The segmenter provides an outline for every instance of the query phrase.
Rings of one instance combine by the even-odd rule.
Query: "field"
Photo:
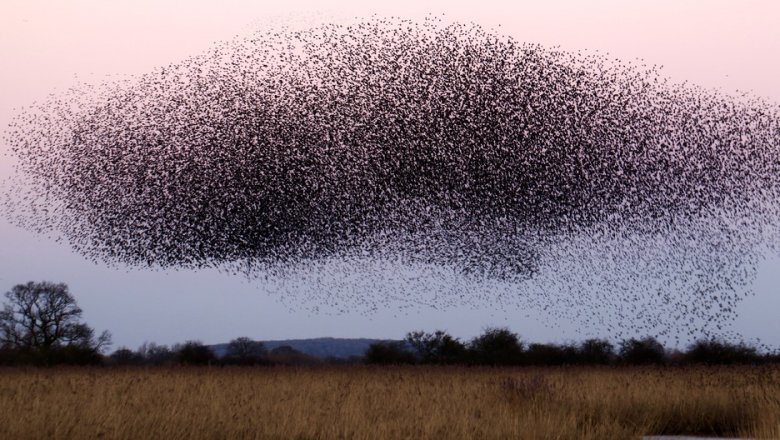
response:
[[[780,367],[620,368],[517,368],[513,369],[412,367],[202,368],[119,369],[103,368],[43,369],[0,369],[0,439],[110,438],[131,439],[222,438],[369,439],[382,438],[416,438],[635,439],[645,434],[688,434],[780,438]]]

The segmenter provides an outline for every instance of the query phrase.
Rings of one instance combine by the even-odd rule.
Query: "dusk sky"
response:
[[[473,22],[521,41],[574,50],[598,51],[623,60],[643,59],[649,65],[663,65],[662,74],[677,82],[686,81],[729,94],[745,91],[780,104],[780,29],[777,25],[780,7],[776,1],[594,1],[503,2],[399,1],[387,6],[375,6],[367,2],[270,2],[197,0],[186,2],[162,1],[56,1],[4,0],[0,6],[0,128],[5,129],[19,108],[82,82],[100,82],[144,73],[201,52],[219,42],[260,29],[284,25],[295,27],[376,15],[418,19],[431,14],[448,21]],[[538,310],[491,307],[490,303],[445,309],[385,307],[368,314],[345,305],[325,313],[314,313],[311,303],[299,308],[297,298],[284,298],[269,284],[211,270],[152,271],[141,268],[118,268],[91,261],[48,238],[13,226],[0,214],[0,293],[28,280],[67,282],[92,327],[113,332],[114,345],[135,348],[145,341],[169,344],[192,338],[215,344],[243,335],[262,340],[328,336],[351,337],[401,338],[406,331],[444,329],[461,338],[476,336],[487,325],[508,326],[530,342],[580,340],[588,331],[571,322],[560,322]],[[741,302],[738,319],[730,328],[746,337],[780,347],[780,334],[777,313],[780,308],[780,257],[768,255],[752,287],[755,294]],[[13,161],[3,143],[0,148],[0,183],[12,177]]]

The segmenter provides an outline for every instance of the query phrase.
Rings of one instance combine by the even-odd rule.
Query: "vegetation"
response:
[[[676,368],[642,367],[563,367],[487,368],[406,366],[390,367],[351,366],[345,367],[306,367],[243,368],[233,367],[0,369],[0,438],[168,438],[272,438],[333,439],[415,438],[636,439],[645,434],[690,434],[752,438],[780,438],[780,370],[777,366],[685,367]]]
[[[683,354],[684,360],[689,363],[708,364],[742,364],[754,362],[760,357],[756,348],[747,345],[743,343],[735,344],[731,344],[723,341],[713,340],[699,340],[690,346],[688,351]]]
[[[403,341],[382,342],[371,345],[364,358],[364,363],[385,365],[400,364],[438,364],[482,366],[521,366],[614,365],[688,365],[707,364],[711,365],[754,364],[780,363],[780,355],[773,353],[759,353],[756,348],[742,343],[735,343],[714,339],[702,339],[692,344],[686,352],[668,350],[653,337],[633,338],[622,341],[617,351],[609,341],[601,339],[588,339],[579,344],[572,343],[561,345],[532,343],[527,346],[520,340],[519,336],[508,329],[491,327],[484,330],[482,334],[465,343],[441,330],[430,333],[416,331],[408,333]]]
[[[249,365],[259,365],[267,363],[267,351],[262,342],[255,341],[248,337],[240,337],[231,341],[228,345],[226,353],[222,358],[223,362],[227,364],[248,366]]]
[[[218,348],[197,341],[190,341],[170,347],[147,342],[135,351],[122,346],[107,357],[101,353],[111,342],[108,331],[95,337],[95,331],[81,320],[82,311],[64,283],[30,282],[18,285],[5,294],[6,300],[0,312],[0,365],[28,365],[51,366],[61,364],[100,364],[116,366],[226,365],[247,366],[276,365],[317,365],[325,363],[334,365],[362,363],[387,365],[415,364],[489,366],[635,365],[750,364],[766,364],[780,361],[778,353],[761,353],[753,346],[714,339],[697,340],[684,352],[666,350],[654,337],[633,338],[621,341],[617,350],[608,340],[588,339],[579,344],[570,343],[563,345],[531,343],[527,345],[517,334],[504,327],[490,327],[466,343],[442,330],[409,332],[402,341],[383,341],[369,345],[362,357],[332,358],[303,353],[287,345],[276,346],[268,351],[262,342],[241,336]],[[364,344],[367,340],[352,340]]]
[[[466,346],[459,339],[455,338],[440,329],[432,333],[427,333],[423,331],[417,331],[408,333],[405,339],[408,346],[412,348],[417,362],[432,364],[454,364],[461,363],[467,354]]]
[[[16,363],[42,365],[65,364],[88,364],[101,362],[100,352],[110,344],[111,338],[107,331],[95,337],[95,331],[85,323],[81,322],[82,312],[65,284],[45,282],[15,285],[6,295],[6,301],[0,313],[0,361]]]
[[[209,365],[216,362],[216,357],[210,349],[200,341],[187,341],[176,350],[175,355],[176,362],[182,365]]]
[[[371,343],[362,358],[324,359],[281,345],[268,350],[263,343],[244,336],[232,340],[219,351],[196,340],[170,346],[145,343],[135,351],[122,346],[106,357],[100,352],[111,340],[106,332],[96,338],[94,330],[81,320],[82,312],[64,284],[28,283],[8,291],[0,319],[0,374],[0,438],[552,438],[567,439],[636,438],[648,434],[691,434],[780,439],[780,355],[758,351],[754,346],[713,339],[695,341],[686,351],[669,351],[653,337],[622,340],[617,347],[600,338],[562,345],[527,343],[507,328],[488,328],[472,339],[464,342],[442,330],[409,332],[403,340]],[[57,364],[100,364],[117,368],[52,367]],[[8,365],[37,365],[51,368],[12,368]]]
[[[665,363],[666,359],[666,354],[663,345],[655,339],[651,337],[646,337],[642,339],[631,338],[622,342],[620,346],[620,358],[622,362],[635,365],[643,365],[654,364],[659,365]]]
[[[414,354],[406,348],[402,342],[394,341],[375,343],[370,345],[364,357],[366,363],[370,364],[391,365],[412,364],[416,362]]]

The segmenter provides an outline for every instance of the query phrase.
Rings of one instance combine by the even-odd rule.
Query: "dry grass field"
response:
[[[142,369],[85,368],[81,369],[0,369],[0,439],[114,438],[125,439],[267,439],[361,439],[404,438],[479,439],[502,438],[533,439],[636,439],[645,434],[698,434],[780,439],[780,367],[684,368],[527,368],[505,369],[415,367],[229,368],[200,368]]]

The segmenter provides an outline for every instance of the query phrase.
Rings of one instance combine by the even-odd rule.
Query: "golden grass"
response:
[[[543,439],[635,439],[644,434],[691,434],[730,435],[761,438],[780,438],[780,367],[688,368],[684,369],[622,368],[536,368],[496,369],[419,367],[217,368],[180,369],[0,369],[0,439],[110,438],[127,439],[225,438],[365,439],[398,438],[486,439],[494,438]]]

